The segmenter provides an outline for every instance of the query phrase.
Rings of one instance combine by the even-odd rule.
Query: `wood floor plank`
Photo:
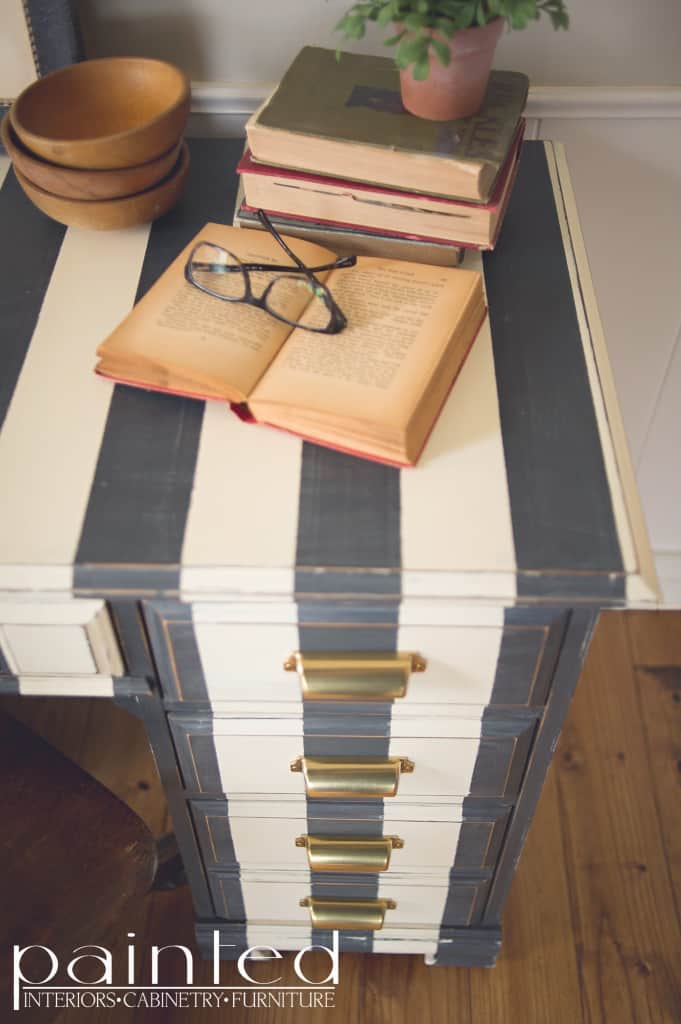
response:
[[[375,954],[367,959],[366,984],[361,1016],[362,1024],[391,1024],[418,1021],[422,1024],[437,1024],[451,1020],[459,1024],[474,1024],[471,1010],[470,969],[453,967],[432,968],[426,965],[422,957]]]
[[[637,692],[643,725],[649,763],[651,767],[652,795],[664,848],[681,945],[681,667],[665,667],[658,669],[636,670]]]
[[[633,611],[625,613],[626,623],[635,666],[681,666],[681,611]]]
[[[678,955],[679,941],[663,841],[651,794],[653,783],[641,722],[624,618],[613,613],[602,615],[555,759],[566,862],[572,896],[574,941],[578,952],[586,1019],[590,1022],[677,1022],[681,1017],[681,975]]]
[[[551,766],[511,889],[503,918],[503,941],[501,954],[494,970],[477,969],[470,971],[472,1021],[549,1022],[553,1024],[577,1024],[588,1019],[583,1016],[581,990],[573,939],[568,879],[561,836],[555,767]]]

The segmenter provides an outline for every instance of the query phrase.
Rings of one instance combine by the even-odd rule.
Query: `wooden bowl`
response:
[[[130,57],[111,57],[77,63],[51,73],[33,83],[18,96],[10,111],[12,127],[21,142],[35,155],[53,163],[73,168],[116,169],[146,163],[167,152],[182,135],[189,112],[190,94],[188,79],[178,67],[159,60]]]
[[[168,211],[178,200],[185,184],[189,166],[189,154],[186,143],[182,143],[180,156],[170,175],[156,186],[136,194],[115,199],[89,200],[79,200],[55,195],[33,184],[15,167],[15,174],[25,194],[36,206],[51,218],[67,226],[101,230],[122,228],[152,221]]]
[[[0,138],[16,169],[33,184],[55,195],[73,199],[92,200],[125,197],[150,188],[168,175],[177,162],[180,152],[181,140],[177,141],[166,153],[147,163],[114,170],[96,170],[67,168],[38,158],[20,142],[12,128],[9,116],[7,113],[0,124]]]

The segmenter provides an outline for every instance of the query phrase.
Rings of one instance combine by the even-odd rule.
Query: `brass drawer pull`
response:
[[[301,835],[295,841],[295,846],[306,848],[310,870],[318,871],[365,872],[382,872],[389,868],[392,849],[403,849],[404,841],[396,836],[358,837],[323,836]]]
[[[410,673],[425,671],[426,662],[420,655],[413,653],[368,653],[362,654],[332,653],[310,654],[295,652],[283,663],[286,671],[297,671],[300,681],[303,700],[333,700],[374,701],[400,698],[406,695]]]
[[[339,757],[298,757],[290,765],[291,772],[303,772],[307,796],[315,798],[375,798],[396,796],[400,773],[414,772],[414,763],[407,758],[400,757],[355,759]]]
[[[366,931],[375,931],[383,927],[386,910],[396,908],[397,904],[390,899],[350,900],[327,900],[314,897],[306,897],[300,900],[300,906],[309,908],[312,928],[339,930],[356,929]]]

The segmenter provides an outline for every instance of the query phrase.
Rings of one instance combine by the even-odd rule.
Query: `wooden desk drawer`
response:
[[[410,802],[415,797],[513,797],[519,789],[536,721],[527,717],[468,719],[436,717],[388,723],[388,732],[382,736],[375,733],[386,726],[381,716],[339,716],[324,728],[307,722],[304,735],[302,718],[208,718],[174,713],[168,715],[186,788],[199,794],[305,795],[304,775],[290,767],[302,755],[315,758],[351,758],[359,763],[368,758],[405,758],[414,763],[414,770],[398,774],[396,800]]]
[[[479,870],[489,868],[495,864],[510,811],[508,807],[488,801],[465,807],[463,803],[449,802],[443,805],[401,804],[384,800],[368,804],[344,802],[341,809],[332,801],[307,802],[302,798],[256,801],[245,797],[219,801],[191,800],[190,807],[205,864],[209,869],[241,865],[248,868],[299,869],[309,866],[306,849],[295,844],[301,836],[336,836],[346,840],[395,835],[401,844],[392,852],[387,870],[391,872],[420,873],[433,869]],[[341,871],[340,861],[334,870]]]
[[[231,701],[301,702],[300,687],[296,673],[284,670],[284,662],[298,649],[309,653],[330,651],[375,652],[413,651],[426,659],[426,670],[410,676],[405,697],[395,701],[396,712],[426,703],[450,705],[463,704],[533,706],[544,703],[565,625],[565,616],[552,610],[483,608],[477,609],[453,608],[445,614],[438,608],[402,609],[399,623],[380,622],[381,611],[360,608],[337,610],[332,621],[298,623],[295,605],[256,608],[207,604],[182,605],[176,602],[154,602],[146,606],[146,616],[166,698],[175,701],[209,701],[215,708]]]
[[[311,927],[310,908],[301,905],[301,901],[311,898],[322,901],[359,902],[388,901],[395,905],[385,909],[384,924],[377,932],[400,929],[428,929],[436,937],[440,927],[469,926],[477,922],[483,907],[489,884],[488,877],[465,876],[451,880],[446,872],[417,876],[398,874],[380,877],[336,875],[320,876],[304,871],[254,871],[244,870],[240,873],[216,870],[209,872],[209,881],[217,915],[228,920],[247,921],[250,926],[268,922]],[[370,930],[363,926],[362,911],[359,907],[354,931]]]
[[[0,601],[0,673],[7,681],[14,680],[21,694],[62,696],[113,695],[112,678],[125,675],[125,667],[112,621],[105,602],[98,600],[65,599],[50,601]]]

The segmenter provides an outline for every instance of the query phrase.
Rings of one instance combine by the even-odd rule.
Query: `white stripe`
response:
[[[0,153],[0,188],[3,183],[9,169],[11,165],[11,161],[9,157],[4,153]]]
[[[378,899],[393,899],[398,906],[386,911],[384,928],[380,932],[388,931],[387,937],[391,938],[391,930],[400,927],[412,928],[420,926],[421,937],[437,938],[440,924],[449,889],[449,867],[445,867],[439,879],[434,873],[427,876],[428,884],[414,884],[417,880],[408,875],[397,875],[390,873],[378,875]]]
[[[626,594],[628,599],[640,601],[659,601],[660,593],[637,488],[592,282],[563,146],[558,143],[545,142],[545,149],[576,310],[612,503],[617,533],[627,579]]]
[[[8,624],[0,627],[3,645],[11,670],[18,674],[39,675],[45,674],[56,675],[72,674],[77,675],[95,674],[97,669],[86,633],[82,626],[54,624],[46,625]]]
[[[30,565],[0,564],[0,592],[49,592],[51,596],[67,596],[71,594],[73,573],[71,565],[48,565],[42,564]]]
[[[308,866],[306,849],[295,845],[296,837],[307,833],[306,806],[306,799],[301,794],[295,802],[289,800],[290,818],[242,818],[232,813],[229,817],[229,822],[236,860],[240,865],[248,867],[268,867],[275,871],[279,869],[289,869],[306,870]]]
[[[428,594],[442,594],[444,585],[447,596],[515,596],[516,562],[489,321],[487,317],[440,416],[417,466],[401,473],[403,595],[407,597]],[[466,268],[482,270],[482,260],[479,253],[466,253]],[[456,577],[449,574],[463,574],[457,587]],[[446,581],[437,577],[439,572],[448,575]]]
[[[285,624],[297,625],[297,607],[295,603],[274,601],[246,603],[232,603],[228,604],[217,601],[198,601],[192,607],[192,617],[195,624],[202,623],[214,623]]]
[[[400,624],[398,635],[398,650],[417,652],[426,659],[426,671],[421,673],[411,673],[405,699],[394,702],[392,710],[393,722],[401,716],[409,713],[410,706],[418,703],[449,704],[488,704],[492,693],[503,633],[503,627],[454,627],[408,626]]]
[[[36,676],[20,675],[18,679],[20,696],[74,697],[103,697],[112,698],[114,694],[114,685],[111,677],[103,676],[92,676],[82,679],[71,677],[47,676]]]
[[[389,825],[386,831],[400,830],[400,822],[426,823],[423,827],[427,833],[429,822],[454,822],[460,824],[463,819],[463,804],[454,800],[425,807],[421,802],[412,804],[406,803],[399,805],[386,801],[384,805],[383,818],[385,824]],[[293,818],[300,813],[300,804],[298,796],[277,796],[276,801],[266,795],[258,799],[246,794],[229,794],[230,821],[236,818]],[[203,803],[197,800],[196,805],[199,811],[203,814]],[[307,812],[303,811],[303,822]]]
[[[86,599],[46,600],[31,595],[28,599],[22,597],[14,600],[0,599],[0,623],[7,624],[38,625],[55,624],[84,626],[96,618],[106,607],[101,599]]]
[[[214,735],[214,746],[223,792],[260,793],[266,794],[283,793],[292,795],[304,793],[304,775],[290,771],[290,763],[303,752],[303,738],[302,719],[298,723],[286,722],[289,735],[281,736],[275,734],[253,735],[254,725],[251,726],[251,735],[226,733]],[[215,722],[216,731],[222,727]]]
[[[0,437],[0,478],[3,482],[2,525],[0,532],[0,562],[13,567],[9,577],[17,581],[16,565],[61,567],[73,565],[109,406],[112,384],[94,376],[95,346],[113,329],[133,304],[149,230],[147,226],[124,231],[94,232],[75,229],[67,230]],[[8,578],[0,579],[0,586],[8,585]]]
[[[0,32],[0,97],[10,99],[15,97],[37,77],[37,71],[34,61],[26,16],[26,8],[22,0],[4,0],[2,7],[2,32]]]
[[[432,933],[430,929],[422,931],[410,928],[408,932],[384,928],[373,936],[372,953],[379,954],[401,954],[422,955],[426,957],[434,958],[437,952],[438,944],[438,934],[431,938],[427,937]]]
[[[293,593],[298,517],[298,504],[302,442],[298,439],[261,426],[241,422],[224,403],[208,402],[205,410],[191,501],[185,533],[182,557],[181,590],[184,596],[194,591],[202,592],[206,588],[219,592],[246,588],[274,588],[276,593]]]
[[[423,736],[400,738],[391,737],[389,749],[390,756],[407,757],[415,763],[413,772],[400,774],[397,799],[409,801],[415,797],[426,796],[438,797],[447,796],[464,797],[470,793],[471,782],[479,747],[479,739],[474,737],[458,738],[431,738]]]
[[[399,610],[400,628],[422,625],[429,626],[439,626],[504,627],[504,610],[497,605],[468,605],[442,601],[435,603],[422,600],[404,598],[401,602]]]
[[[298,630],[294,624],[256,624],[194,622],[194,631],[208,696],[212,703],[220,700],[251,701],[275,701],[293,701],[300,704],[300,690],[297,673],[284,671],[284,661],[298,648]]]
[[[254,924],[247,922],[247,942],[249,947],[259,946],[272,947],[278,950],[300,950],[308,947],[312,941],[311,930],[307,927],[298,927],[279,924]]]

